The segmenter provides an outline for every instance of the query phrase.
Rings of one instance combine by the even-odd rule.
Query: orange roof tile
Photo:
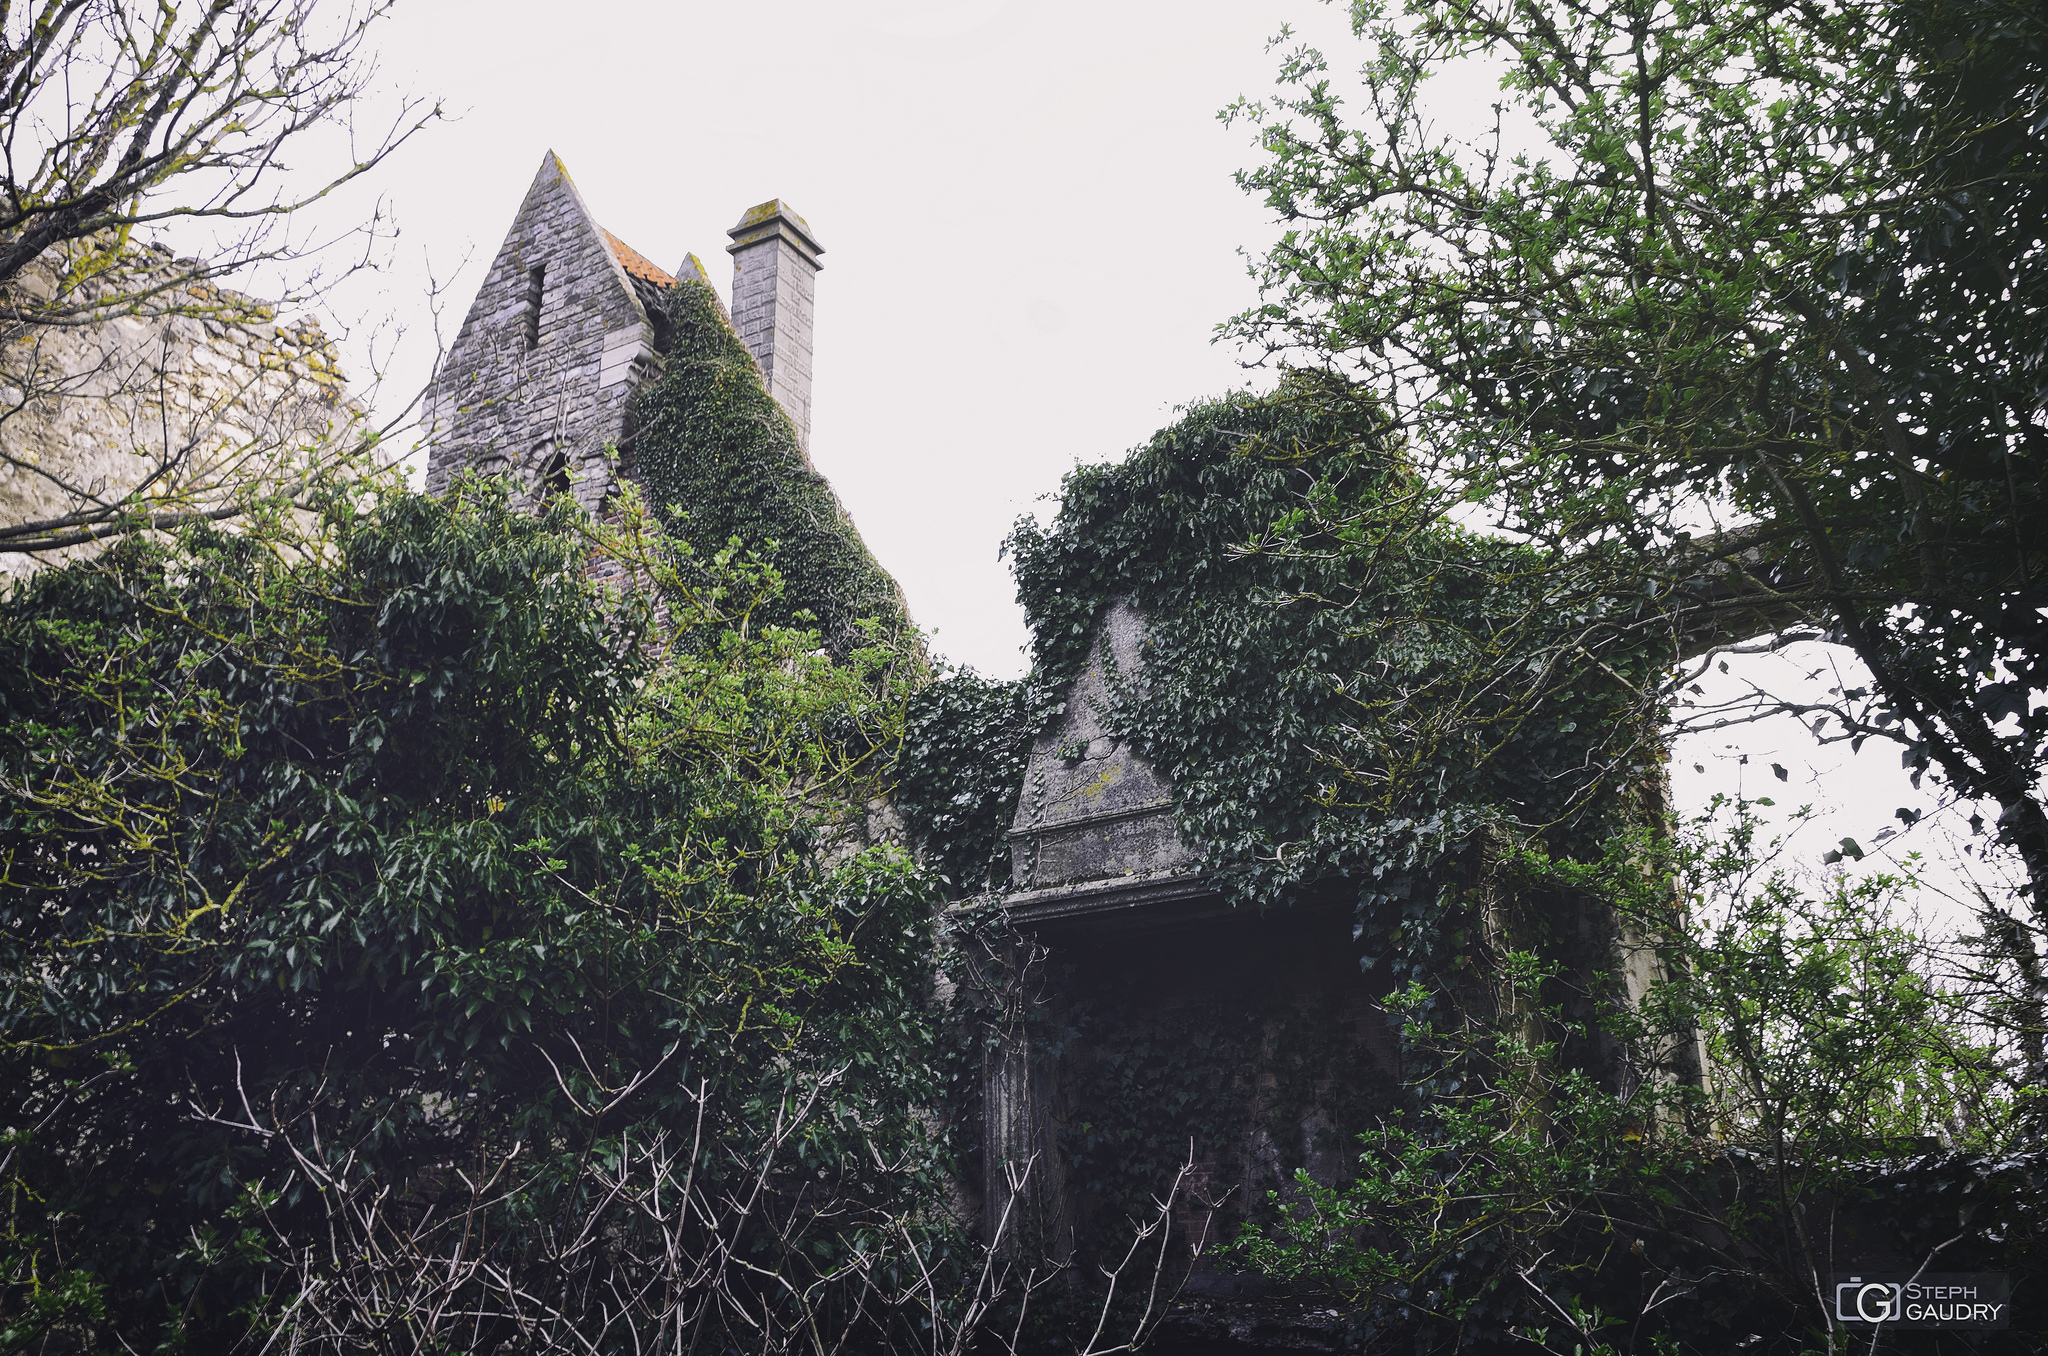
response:
[[[672,288],[677,285],[675,278],[654,264],[620,239],[599,227],[616,258],[629,275],[641,278],[665,288]]]

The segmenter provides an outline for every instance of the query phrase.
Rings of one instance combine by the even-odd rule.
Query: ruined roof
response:
[[[630,276],[650,282],[664,288],[674,288],[677,280],[617,237],[600,227],[601,232],[618,262]]]

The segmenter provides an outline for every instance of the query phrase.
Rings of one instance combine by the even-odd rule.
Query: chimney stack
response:
[[[790,417],[806,447],[809,434],[815,275],[823,252],[805,221],[778,198],[749,209],[729,232],[734,242],[727,247],[734,259],[731,317],[738,334],[758,359],[771,393]]]

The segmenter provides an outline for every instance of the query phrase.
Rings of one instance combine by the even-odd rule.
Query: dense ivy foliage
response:
[[[1714,889],[1665,841],[1657,690],[1681,638],[1653,575],[1604,550],[1551,551],[1463,531],[1384,439],[1371,405],[1343,384],[1302,374],[1267,398],[1239,395],[1197,406],[1122,463],[1073,472],[1053,523],[1021,522],[1008,543],[1037,645],[1032,690],[1061,690],[1087,660],[1108,602],[1126,598],[1147,620],[1142,669],[1112,675],[1106,720],[1171,780],[1180,830],[1239,917],[1185,938],[1147,938],[1143,968],[1116,946],[1054,954],[1039,992],[1069,995],[1006,1018],[1061,1056],[1074,1111],[1059,1139],[1084,1259],[1103,1267],[1192,1146],[1216,1185],[1244,1192],[1221,1218],[1246,1232],[1233,1260],[1339,1304],[1352,1340],[1508,1346],[1579,1324],[1581,1345],[1673,1342],[1704,1352],[1746,1339],[1758,1314],[1793,1335],[1820,1321],[1801,1282],[1818,1255],[1799,1221],[1824,1205],[1888,1248],[1921,1240],[1884,1202],[1960,1190],[1934,1181],[1966,1159],[1875,1169],[1851,1157],[1939,1131],[1980,1146],[2001,1142],[2016,1105],[1994,1048],[1962,1037],[1911,936],[1884,922],[1883,881],[1845,888],[1814,908],[1750,857],[1754,823],[1716,849]],[[940,860],[985,863],[1015,809],[1000,781],[1059,708],[1023,721],[1026,686],[968,681],[928,689],[905,759]],[[1364,983],[1326,991],[1377,996],[1384,1046],[1349,1013],[1288,987],[1330,938],[1307,926],[1317,912],[1349,906]],[[2019,1165],[1976,1253],[1986,1266],[2017,1263],[2007,1238],[2033,1234]],[[1688,927],[1673,911],[1680,898],[1734,909],[1720,933]],[[1616,1338],[1612,1316],[1649,1306],[1657,1317]],[[1721,1072],[1711,1090],[1693,1077],[1702,1043]],[[1611,1231],[1625,1227],[1650,1241],[1617,1255]],[[1626,999],[1620,969],[1632,953],[1638,997]]]
[[[1357,903],[1367,959],[1392,958],[1396,975],[1448,963],[1464,944],[1449,890],[1491,830],[1566,846],[1604,839],[1652,769],[1640,679],[1664,657],[1656,636],[1630,628],[1645,600],[1577,592],[1588,576],[1555,569],[1537,553],[1414,513],[1415,486],[1400,458],[1383,445],[1369,407],[1302,378],[1267,399],[1238,395],[1197,406],[1121,464],[1082,468],[1068,476],[1054,523],[1020,522],[1009,543],[1041,673],[1057,681],[1075,673],[1107,601],[1125,596],[1148,620],[1143,672],[1118,676],[1110,719],[1172,782],[1181,832],[1232,901],[1261,908],[1292,901],[1310,887],[1342,890]],[[1347,506],[1351,536],[1285,552],[1261,549],[1276,522],[1299,522],[1308,503]],[[1618,622],[1595,665],[1566,653],[1603,614]],[[1488,681],[1505,656],[1515,671],[1511,682]]]
[[[580,568],[596,542],[563,502],[536,520],[513,507],[503,486],[475,481],[441,502],[403,495],[335,513],[314,538],[196,535],[177,548],[131,543],[95,562],[45,572],[0,607],[0,980],[0,1125],[7,1127],[0,1316],[9,1340],[62,1349],[229,1349],[241,1335],[324,1312],[307,1287],[431,1282],[432,1266],[359,1277],[321,1247],[349,1190],[389,1193],[396,1230],[444,1213],[530,1295],[600,1294],[651,1228],[655,1256],[705,1221],[645,1213],[601,1176],[666,1143],[703,1192],[766,1190],[781,1210],[736,1217],[720,1246],[805,1284],[803,1321],[836,1302],[824,1277],[876,1218],[925,1210],[942,1180],[939,1148],[916,1110],[936,1094],[927,962],[935,888],[896,851],[860,848],[856,834],[902,728],[885,650],[826,659],[814,634],[760,625],[778,586],[771,569],[739,558],[683,559],[665,591],[671,647],[658,650],[647,601],[602,592]],[[447,1295],[450,1313],[505,1312],[484,1277]],[[350,1340],[396,1341],[421,1314],[398,1305]],[[485,1350],[506,1333],[477,1317],[466,1338]],[[606,1347],[638,1340],[615,1303]],[[562,1251],[589,1229],[599,1253]]]
[[[1641,695],[1669,648],[1649,598],[1603,592],[1600,570],[1464,531],[1443,520],[1350,390],[1301,375],[1267,398],[1240,394],[1197,405],[1121,463],[1072,472],[1053,523],[1021,522],[1007,543],[1036,645],[1033,676],[1012,686],[959,678],[919,693],[902,773],[933,857],[981,885],[1000,885],[1003,871],[981,874],[1009,825],[1028,743],[1061,709],[1033,693],[1061,693],[1083,664],[1109,602],[1126,598],[1147,621],[1141,671],[1113,674],[1106,720],[1170,779],[1180,830],[1225,898],[1245,914],[1350,912],[1357,947],[1338,964],[1378,985],[1422,982],[1438,1003],[1486,1002],[1476,971],[1494,862],[1515,843],[1598,857],[1604,839],[1656,805],[1655,709]],[[1218,1184],[1240,1189],[1225,1217],[1264,1216],[1263,1195],[1309,1155],[1341,1175],[1350,1139],[1426,1083],[1432,1050],[1373,1040],[1352,1017],[1307,1010],[1293,991],[1151,992],[1123,972],[1055,975],[1050,988],[1082,996],[1038,1011],[1035,1040],[1069,1052],[1078,1114],[1061,1143],[1082,1211],[1082,1252],[1104,1265],[1195,1143]],[[1610,955],[1569,887],[1530,887],[1514,914],[1517,942],[1554,958],[1552,998],[1581,1017],[1560,1057],[1591,1069],[1611,1060],[1613,1045],[1583,1019],[1608,1007]],[[1298,974],[1304,947],[1328,948],[1324,933],[1285,931],[1274,917],[1232,947],[1231,973]],[[1274,526],[1344,519],[1348,534],[1306,549],[1271,550]],[[1192,953],[1161,970],[1207,975],[1215,957]],[[1258,960],[1286,936],[1297,951]]]
[[[868,642],[860,622],[877,619],[888,637],[909,644],[909,625],[900,591],[871,555],[825,479],[814,470],[790,420],[764,386],[757,363],[727,320],[710,286],[684,279],[667,298],[672,335],[663,375],[635,398],[629,455],[650,500],[672,534],[710,557],[736,537],[776,567],[787,583],[783,596],[762,619],[787,626],[807,612],[832,653],[843,655]]]
[[[926,845],[932,864],[948,882],[956,899],[1002,888],[1010,879],[1011,857],[1005,835],[1013,821],[1033,738],[1062,708],[1059,687],[1035,676],[1016,683],[987,680],[970,669],[941,674],[911,696],[896,804],[913,836]]]

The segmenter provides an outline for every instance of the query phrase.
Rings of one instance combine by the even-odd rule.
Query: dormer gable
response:
[[[1103,718],[1120,684],[1143,683],[1147,629],[1143,615],[1124,597],[1107,604],[1090,639],[1087,662],[1067,690],[1060,719],[1034,741],[1009,838],[1012,856],[1013,908],[1060,911],[1101,907],[1104,900],[1121,900],[1139,886],[1152,893],[1170,880],[1178,891],[1191,885],[1195,856],[1176,829],[1171,782],[1131,742],[1108,729]]]
[[[459,467],[506,471],[533,484],[537,493],[569,483],[587,508],[598,509],[611,486],[610,456],[623,437],[630,394],[660,368],[668,322],[661,297],[677,280],[596,223],[558,155],[546,153],[429,392],[429,491],[439,492]]]

